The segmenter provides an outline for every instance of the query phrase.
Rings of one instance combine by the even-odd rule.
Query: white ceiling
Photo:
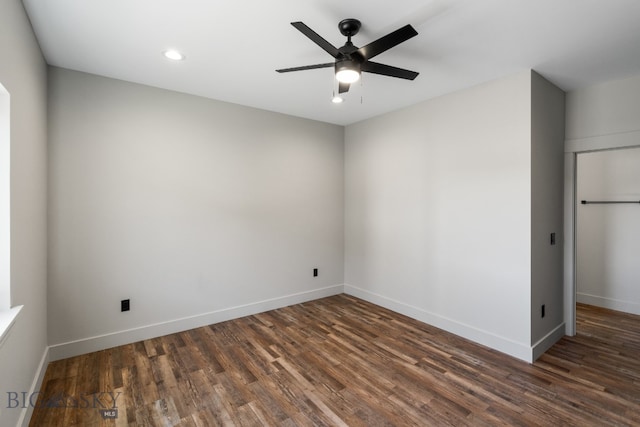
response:
[[[563,89],[570,90],[604,81],[640,74],[640,0],[401,0],[373,2],[369,0],[247,0],[241,1],[187,0],[23,0],[47,62],[52,65],[341,125],[349,124],[431,98],[530,68],[534,69]],[[330,101],[334,86],[333,69],[329,68],[281,74],[274,69],[334,61],[329,55],[289,24],[293,21],[302,21],[338,48],[346,42],[336,26],[343,18],[356,18],[362,21],[362,30],[353,39],[355,46],[362,46],[406,24],[413,24],[419,35],[376,57],[375,61],[421,72],[415,82],[365,73],[361,83],[353,86],[344,104],[334,105]],[[172,63],[161,55],[168,48],[175,48],[187,54],[186,61]]]

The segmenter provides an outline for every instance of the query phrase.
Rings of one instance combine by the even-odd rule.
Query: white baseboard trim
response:
[[[491,333],[427,311],[423,309],[350,285],[344,284],[344,291],[345,293],[362,299],[431,325],[446,331],[509,355],[524,361],[531,363],[534,361],[532,347],[505,338]]]
[[[532,350],[533,356],[532,358],[534,362],[537,359],[550,348],[558,341],[565,336],[565,332],[566,326],[564,322],[563,322],[555,328],[544,337],[534,344]]]
[[[582,293],[577,293],[576,298],[577,302],[623,312],[638,315],[640,315],[640,304],[635,302],[608,298],[599,296]]]
[[[49,347],[46,347],[35,375],[31,386],[29,392],[28,396],[31,396],[35,393],[41,389],[42,384],[46,370],[50,360],[50,356]],[[17,426],[28,427],[34,408],[30,405],[26,405],[27,407],[22,409],[21,414],[18,420]]]
[[[344,285],[336,285],[328,287],[317,289],[228,308],[197,315],[111,333],[49,346],[49,357],[53,361],[140,341],[196,328],[238,318],[334,295],[343,293]]]

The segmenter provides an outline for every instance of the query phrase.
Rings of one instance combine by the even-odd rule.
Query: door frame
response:
[[[576,231],[577,183],[577,156],[581,153],[640,147],[640,131],[627,132],[577,139],[565,140],[564,161],[565,166],[564,201],[564,310],[565,334],[572,337],[576,334],[576,295],[577,291],[576,274],[576,243],[577,239]]]

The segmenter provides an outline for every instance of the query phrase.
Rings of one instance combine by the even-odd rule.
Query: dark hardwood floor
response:
[[[336,425],[363,426],[406,425],[498,425],[575,426],[640,425],[640,317],[582,305],[578,307],[578,336],[564,338],[532,365],[523,362],[390,311],[344,294],[214,325],[50,363],[47,370],[38,406],[32,417],[30,426],[99,426],[104,425],[153,426],[279,425],[284,426]]]

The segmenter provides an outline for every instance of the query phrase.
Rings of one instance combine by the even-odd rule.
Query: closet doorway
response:
[[[574,215],[575,221],[575,301],[572,307],[575,311],[575,303],[605,308],[640,316],[640,147],[635,147],[577,153],[575,159]]]

